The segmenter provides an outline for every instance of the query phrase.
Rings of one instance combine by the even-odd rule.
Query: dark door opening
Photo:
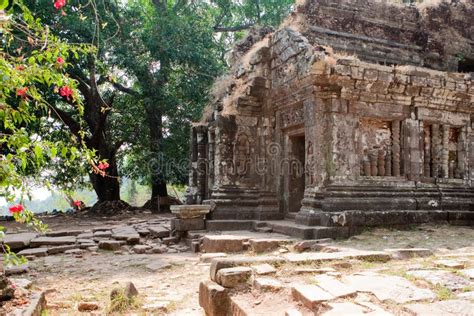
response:
[[[290,160],[289,166],[290,166],[289,170],[288,193],[289,191],[288,211],[291,213],[295,213],[299,211],[301,207],[301,203],[303,199],[304,195],[305,185],[305,139],[304,135],[300,136],[290,137],[290,151],[291,151],[289,156]]]

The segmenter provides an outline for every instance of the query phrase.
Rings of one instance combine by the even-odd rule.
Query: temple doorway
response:
[[[287,190],[288,194],[288,213],[296,213],[300,210],[305,188],[305,135],[289,136],[289,156],[288,154],[289,161],[288,184]]]

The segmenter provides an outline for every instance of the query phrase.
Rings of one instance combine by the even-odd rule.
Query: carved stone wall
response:
[[[433,70],[412,65],[426,65],[433,68],[448,69],[455,68],[450,51],[445,47],[434,55],[427,52],[429,40],[437,41],[434,23],[426,26],[430,13],[439,17],[457,15],[446,25],[456,32],[463,51],[469,53],[470,42],[465,39],[472,35],[459,27],[469,27],[459,17],[472,12],[470,7],[461,8],[456,4],[443,15],[435,7],[422,14],[413,7],[395,7],[367,0],[308,1],[306,5],[300,6],[297,13],[306,23],[299,23],[301,33],[292,28],[282,28],[256,43],[232,68],[231,80],[225,93],[215,100],[213,114],[206,122],[206,154],[202,154],[198,139],[201,127],[195,127],[193,137],[196,146],[190,180],[191,190],[199,203],[202,196],[216,204],[212,217],[220,219],[279,219],[300,207],[296,220],[299,224],[337,226],[330,214],[352,210],[378,213],[381,224],[395,210],[472,210],[474,206],[474,135],[472,127],[474,93],[471,75]],[[301,188],[289,171],[299,161],[304,167],[304,184]],[[195,167],[200,157],[207,157],[210,166],[203,177]],[[324,45],[329,45],[345,54],[336,54]],[[293,196],[299,196],[298,201],[290,200]],[[355,52],[359,58],[346,54]]]

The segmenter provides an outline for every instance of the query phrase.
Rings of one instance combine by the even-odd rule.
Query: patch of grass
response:
[[[434,288],[435,291],[438,299],[441,300],[448,300],[454,298],[454,295],[452,291],[444,286],[440,284],[437,284]]]
[[[462,288],[461,291],[464,292],[469,292],[473,291],[473,287],[471,286],[466,286]]]
[[[132,309],[136,309],[140,307],[141,305],[141,301],[139,297],[138,296],[134,296],[130,298],[129,298],[125,295],[125,291],[123,289],[118,291],[111,300],[107,309],[108,314],[109,313],[113,313],[115,312],[122,313],[128,310]]]
[[[78,302],[83,300],[84,298],[83,294],[79,292],[76,292],[70,295],[70,300],[75,301],[73,302]]]

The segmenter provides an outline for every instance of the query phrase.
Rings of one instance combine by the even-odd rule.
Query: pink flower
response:
[[[100,162],[98,165],[98,169],[102,170],[102,171],[108,168],[109,166],[110,165],[106,162]]]
[[[19,213],[23,211],[24,209],[24,207],[20,204],[16,204],[18,205],[11,206],[9,209],[10,213]]]
[[[65,6],[66,4],[66,0],[56,0],[54,3],[54,7],[58,10]]]
[[[67,98],[68,101],[72,95],[73,91],[70,87],[66,86],[62,86],[64,87],[61,87],[59,91],[60,95]]]
[[[60,65],[62,65],[64,63],[64,59],[60,56],[58,57],[57,58],[56,62]]]
[[[22,87],[24,88],[19,89],[21,88],[17,89],[17,94],[16,92],[17,96],[19,96],[25,98],[28,90],[28,87]]]

